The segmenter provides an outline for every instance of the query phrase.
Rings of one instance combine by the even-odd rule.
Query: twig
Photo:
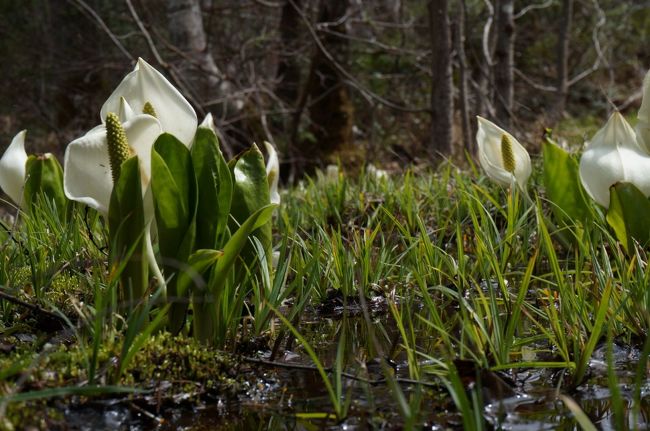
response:
[[[599,39],[599,29],[606,24],[606,17],[597,0],[592,0],[595,9],[596,9],[598,16],[598,20],[592,31],[592,36],[593,46],[596,53],[596,58],[591,66],[576,75],[567,82],[567,87],[570,87],[596,71],[600,68],[601,63],[607,63]],[[537,90],[551,92],[557,92],[557,88],[558,87],[540,84],[534,81],[519,70],[515,68],[514,73],[528,84]],[[633,99],[628,103],[634,103]],[[628,105],[623,106],[627,107]]]
[[[599,18],[593,29],[592,34],[593,45],[597,55],[596,59],[591,67],[580,73],[570,80],[567,84],[569,87],[588,76],[589,75],[599,69],[601,61],[606,64],[607,62],[604,57],[598,36],[600,28],[606,24],[606,17],[604,12],[600,6],[597,0],[592,0],[594,7],[598,13]]]
[[[190,100],[201,116],[205,116],[205,112],[202,106],[192,95],[192,93],[185,84],[171,64],[167,63],[162,57],[156,47],[150,34],[144,25],[133,5],[131,0],[125,0],[130,12],[131,16],[143,35],[151,52],[155,58],[158,64],[167,70],[186,97],[190,99]]]
[[[554,2],[554,0],[547,0],[547,1],[537,4],[532,4],[525,7],[515,15],[513,17],[514,21],[522,17],[527,13],[532,10],[538,9],[542,9],[551,6]]]
[[[167,67],[167,63],[163,59],[157,49],[150,34],[145,27],[142,21],[136,11],[131,1],[132,0],[125,0],[128,7],[131,15],[144,37],[151,52],[154,56],[159,64],[164,67]]]
[[[483,31],[482,46],[485,59],[488,66],[491,67],[494,65],[491,55],[490,51],[489,42],[491,27],[494,17],[494,8],[489,0],[484,0],[486,7],[488,10],[488,17],[484,26]]]
[[[100,247],[98,243],[96,241],[88,220],[88,217],[90,208],[87,206],[85,206],[84,217],[84,224],[85,224],[88,236],[92,244],[102,253],[106,256],[108,256],[108,252],[106,251],[107,247],[105,246]]]
[[[288,0],[300,16],[317,46],[318,49],[332,66],[351,84],[365,97],[376,101],[386,106],[399,111],[413,113],[431,112],[429,108],[411,108],[388,100],[365,87],[349,72],[339,63],[323,44],[315,29],[304,12],[297,6],[293,0]]]
[[[272,361],[249,357],[244,357],[241,359],[245,362],[260,365],[279,368],[311,371],[318,372],[318,368],[316,366],[305,364],[296,364]],[[374,386],[386,383],[388,381],[384,378],[374,379],[369,379],[347,372],[340,372],[341,376],[351,380],[357,381]],[[399,383],[408,384],[413,384],[437,388],[441,386],[434,382],[424,381],[413,379],[396,377],[395,381]],[[332,368],[330,367],[323,369],[329,373],[333,372]]]
[[[84,0],[69,0],[67,1],[73,4],[79,8],[84,10],[92,16],[92,17],[111,40],[117,47],[129,60],[133,62],[134,58],[128,51],[106,24],[102,19]]]
[[[4,291],[4,287],[0,287],[0,298],[16,305],[21,306],[46,317],[52,319],[56,320],[64,324],[66,323],[67,319],[60,315],[44,309],[34,304],[29,303],[18,298]]]
[[[557,92],[557,87],[555,86],[539,84],[534,81],[518,69],[514,67],[514,73],[525,82],[532,87],[538,90],[542,91],[553,92]]]
[[[639,89],[638,91],[633,94],[616,107],[617,111],[622,111],[626,109],[632,104],[641,99],[642,99],[643,95],[643,89]]]

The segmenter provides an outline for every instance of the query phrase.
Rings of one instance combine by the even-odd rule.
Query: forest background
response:
[[[534,153],[546,128],[551,127],[569,147],[577,148],[599,128],[614,108],[633,118],[641,99],[641,81],[650,64],[650,1],[644,0],[191,0],[0,0],[0,147],[5,147],[19,130],[28,129],[28,152],[52,152],[61,155],[67,143],[98,123],[99,107],[140,56],[164,73],[192,103],[200,117],[212,112],[225,150],[231,156],[252,142],[270,141],[279,149],[284,179],[293,179],[333,161],[356,167],[366,160],[390,169],[449,158],[461,163],[474,152],[475,115],[485,116],[513,133]]]

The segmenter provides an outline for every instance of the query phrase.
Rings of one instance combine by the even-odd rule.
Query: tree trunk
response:
[[[496,33],[495,66],[495,102],[497,119],[500,125],[505,128],[510,128],[512,124],[514,97],[514,47],[515,27],[513,15],[514,11],[514,0],[500,0],[496,13],[497,17]]]
[[[465,17],[466,7],[465,0],[461,0],[458,5],[456,32],[456,51],[458,59],[459,99],[459,107],[461,119],[461,124],[464,148],[470,155],[474,153],[474,140],[472,135],[469,114],[469,109],[467,77],[467,64],[465,52]]]
[[[353,107],[348,88],[344,81],[340,71],[340,67],[347,67],[348,59],[348,40],[333,33],[346,34],[345,17],[348,6],[348,0],[320,0],[318,22],[327,25],[328,32],[319,32],[319,38],[324,49],[317,48],[312,60],[311,68],[306,89],[309,101],[310,131],[314,138],[311,142],[304,140],[301,144],[301,153],[308,162],[305,167],[309,168],[317,160],[327,163],[335,163],[339,157],[344,161],[350,157],[354,157],[353,136],[352,130],[353,122]],[[324,50],[330,54],[329,59]]]
[[[301,74],[298,52],[300,45],[300,34],[299,30],[300,24],[300,16],[297,9],[302,7],[302,0],[286,0],[282,9],[279,26],[279,31],[281,43],[277,71],[276,95],[292,109],[298,99]]]
[[[560,120],[565,110],[569,84],[568,60],[570,53],[570,38],[572,22],[573,8],[573,0],[563,0],[562,5],[562,18],[561,18],[557,44],[557,63],[556,67],[557,73],[557,97],[554,112],[554,121]]]
[[[201,12],[200,0],[167,0],[167,12],[169,32],[171,41],[184,55],[178,62],[178,70],[187,81],[197,101],[201,104],[216,97],[226,97],[233,92],[231,84],[227,81],[223,80],[223,76],[216,64],[207,44]],[[219,115],[226,115],[228,110],[237,110],[241,108],[236,100],[220,107]]]
[[[451,42],[449,21],[447,12],[448,6],[448,0],[430,0],[428,4],[429,26],[431,50],[431,72],[432,76],[431,89],[431,142],[430,155],[432,159],[437,159],[451,155],[452,143],[453,98],[452,68],[451,59]]]

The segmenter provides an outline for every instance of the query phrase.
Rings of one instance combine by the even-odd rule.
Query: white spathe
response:
[[[266,170],[270,193],[270,202],[274,204],[280,204],[281,199],[278,191],[279,177],[279,159],[276,151],[274,147],[271,143],[264,141],[265,146],[268,154],[268,159],[266,165]]]
[[[650,71],[648,71],[645,76],[643,83],[641,106],[638,113],[638,121],[636,128],[637,141],[640,148],[648,154],[650,154]]]
[[[18,205],[22,204],[22,199],[25,180],[27,156],[24,146],[26,130],[24,130],[15,135],[8,148],[0,159],[0,186],[5,193],[9,196],[12,201]]]
[[[202,127],[207,128],[211,130],[215,133],[216,136],[217,132],[217,131],[215,123],[212,114],[208,112],[201,123],[200,123],[199,127]]]
[[[378,180],[383,180],[388,178],[388,173],[386,170],[377,168],[374,164],[368,164],[366,170],[367,173],[369,177]]]
[[[619,112],[614,112],[604,127],[597,132],[589,143],[580,160],[579,171],[581,181],[588,194],[599,204],[607,208],[610,201],[610,187],[619,182],[627,182],[631,183],[641,190],[646,196],[650,195],[650,156],[640,147],[634,130]]]
[[[531,174],[532,170],[530,157],[525,148],[508,132],[486,119],[477,115],[478,125],[478,129],[476,137],[478,145],[479,162],[489,178],[505,186],[510,186],[515,181],[523,191]],[[511,143],[514,163],[514,173],[505,169],[502,153],[502,141],[504,134]]]
[[[111,193],[113,188],[113,180],[110,166],[105,125],[99,125],[88,132],[83,136],[71,142],[66,149],[64,159],[64,192],[69,199],[83,203],[95,209],[104,215],[108,214]],[[134,116],[123,124],[126,135],[130,148],[139,159],[143,194],[148,190],[151,175],[151,149],[156,139],[162,132],[161,124],[157,119],[149,115],[143,114]]]
[[[163,75],[141,58],[139,58],[134,70],[127,75],[109,97],[102,107],[100,113],[102,123],[109,112],[121,113],[121,98],[124,98],[136,114],[141,114],[147,101],[152,105],[163,131],[173,135],[188,147],[194,138],[198,122],[195,111],[189,103],[180,93]],[[127,120],[119,115],[122,121]]]

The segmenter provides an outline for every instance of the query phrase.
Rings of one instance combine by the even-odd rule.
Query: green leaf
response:
[[[263,155],[254,143],[250,150],[243,153],[232,166],[234,182],[234,189],[231,212],[235,221],[241,225],[253,214],[260,209],[270,204],[270,194]],[[260,226],[255,234],[262,244],[267,254],[267,259],[271,258],[272,227],[269,218],[269,223]],[[246,249],[244,259],[248,264],[257,256],[252,247]],[[237,225],[231,227],[234,232]]]
[[[160,252],[163,259],[163,270],[166,277],[173,276],[167,286],[167,298],[172,301],[169,313],[169,324],[171,332],[178,332],[183,325],[188,305],[188,297],[179,295],[177,288],[178,272],[183,269],[194,247],[196,230],[197,185],[190,152],[184,144],[170,134],[162,134],[153,145],[151,162],[152,176],[151,183],[158,234]]]
[[[153,148],[151,161],[152,175],[151,183],[154,200],[154,206],[159,237],[161,254],[165,257],[176,257],[179,247],[183,240],[194,216],[196,209],[196,185],[191,156],[187,147],[170,134],[162,134],[156,141]]]
[[[630,183],[618,183],[610,187],[610,205],[606,217],[607,222],[611,226],[615,233],[617,238],[628,253],[632,252],[633,239],[637,241],[643,246],[647,244],[650,239],[650,218],[647,217],[650,212],[650,201],[637,187]]]
[[[255,230],[268,224],[272,217],[273,212],[277,205],[275,204],[270,204],[261,208],[250,216],[229,239],[223,250],[223,255],[219,260],[215,269],[215,273],[217,281],[214,286],[210,286],[210,290],[217,290],[221,288],[228,272],[235,262],[240,253],[248,241],[248,238]]]
[[[578,163],[565,151],[547,137],[543,145],[543,156],[544,162],[543,179],[548,197],[554,204],[552,208],[554,214],[557,219],[565,222],[578,221],[586,224],[591,219],[591,212],[579,175]]]
[[[194,143],[191,150],[191,155],[197,180],[198,194],[197,217],[197,240],[195,245],[196,249],[211,249],[217,247],[227,226],[233,191],[232,177],[228,166],[220,149],[216,134],[210,128],[198,127]]]
[[[193,320],[194,336],[200,340],[204,340],[207,344],[213,337],[214,329],[218,321],[214,304],[214,297],[211,295],[206,295],[206,287],[211,273],[210,270],[217,261],[224,253],[216,250],[201,249],[192,254],[189,259],[188,266],[188,270],[183,272],[179,276],[178,285],[178,291],[182,294],[191,293],[191,298],[193,313]]]
[[[217,262],[219,258],[223,255],[222,251],[207,249],[200,249],[195,252],[189,257],[186,269],[179,274],[177,285],[177,289],[180,295],[184,295],[189,292],[191,287],[202,293],[206,290],[206,282],[203,276],[209,268]]]
[[[253,213],[229,239],[224,248],[222,254],[218,259],[211,276],[205,294],[201,295],[193,295],[194,325],[195,337],[201,341],[208,344],[213,342],[217,333],[216,323],[218,306],[217,299],[226,283],[235,263],[246,245],[249,237],[256,229],[269,223],[276,205],[270,204]]]
[[[143,297],[148,285],[148,263],[146,257],[144,210],[140,176],[139,162],[137,156],[129,159],[122,164],[120,176],[112,191],[109,208],[109,237],[111,246],[109,258],[111,265],[112,276],[120,276],[120,300],[126,302],[127,309],[132,310]],[[120,271],[115,270],[120,266],[124,268]]]
[[[24,201],[27,207],[30,211],[37,202],[41,195],[46,199],[55,205],[61,220],[65,215],[68,201],[64,194],[63,183],[63,172],[61,166],[56,158],[52,154],[47,154],[42,156],[29,155],[26,165],[26,172],[24,192]]]

